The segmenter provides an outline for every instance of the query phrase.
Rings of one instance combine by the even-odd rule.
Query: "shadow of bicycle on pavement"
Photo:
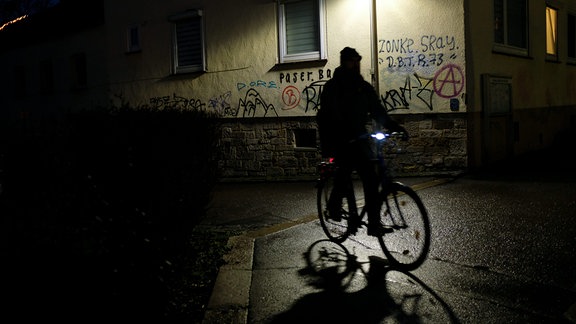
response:
[[[275,316],[270,322],[274,324],[287,323],[327,323],[331,322],[346,323],[459,323],[451,308],[429,287],[413,274],[391,267],[385,259],[371,255],[366,262],[361,262],[342,245],[328,240],[320,240],[313,243],[304,254],[308,265],[298,273],[307,279],[309,285],[319,289],[319,292],[306,295],[295,302],[290,309]]]

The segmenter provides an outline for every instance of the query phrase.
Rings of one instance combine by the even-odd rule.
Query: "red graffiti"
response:
[[[283,101],[285,105],[285,109],[284,107],[283,110],[289,110],[295,108],[300,102],[301,98],[299,90],[296,87],[292,86],[288,86],[283,90],[282,97]]]

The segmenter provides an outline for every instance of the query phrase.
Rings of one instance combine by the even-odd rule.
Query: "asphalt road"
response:
[[[374,239],[361,232],[342,244],[355,258],[358,267],[344,283],[335,284],[329,276],[309,272],[304,254],[325,237],[316,219],[315,192],[313,183],[276,183],[222,184],[216,192],[214,204],[204,225],[237,230],[242,234],[230,241],[235,250],[227,257],[228,265],[222,266],[204,323],[285,323],[310,322],[405,323],[576,323],[576,175],[573,161],[564,156],[526,156],[523,160],[450,179],[419,178],[401,179],[416,187],[429,212],[432,225],[432,243],[429,258],[419,269],[408,273],[391,269]]]

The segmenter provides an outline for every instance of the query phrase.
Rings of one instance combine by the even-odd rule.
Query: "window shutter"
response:
[[[190,19],[178,21],[176,25],[177,58],[179,67],[186,66],[202,66],[202,41],[201,37],[202,33],[201,28],[201,20],[198,16]]]
[[[302,53],[319,51],[319,29],[317,1],[302,1],[298,2],[285,3],[286,27],[286,50],[288,55]]]

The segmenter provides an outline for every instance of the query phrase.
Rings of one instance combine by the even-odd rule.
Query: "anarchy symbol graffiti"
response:
[[[447,64],[435,73],[433,84],[435,93],[439,96],[445,98],[452,98],[458,96],[462,91],[464,87],[464,76],[462,71],[460,67],[454,64]]]

